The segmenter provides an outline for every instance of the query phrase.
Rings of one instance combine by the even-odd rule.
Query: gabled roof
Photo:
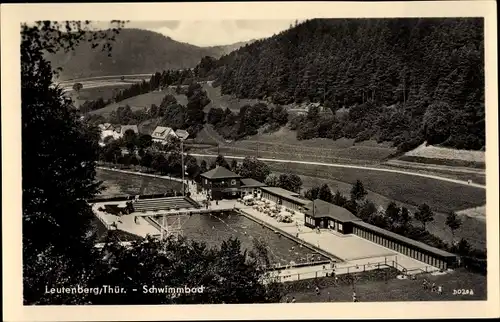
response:
[[[240,178],[240,175],[237,174],[221,166],[219,166],[214,169],[208,171],[200,175],[203,177],[209,179],[215,179],[236,178]]]
[[[121,125],[120,132],[123,136],[127,130],[131,130],[135,132],[133,133],[138,133],[138,129],[137,125]]]
[[[151,135],[153,139],[165,139],[170,135],[175,135],[175,133],[172,128],[168,127],[157,126]]]
[[[266,186],[261,188],[261,190],[267,192],[271,194],[288,200],[294,202],[303,206],[309,203],[310,201],[301,197],[300,194],[286,190],[282,188],[278,187],[268,187]]]
[[[263,183],[258,181],[251,178],[243,178],[245,179],[241,179],[241,187],[262,187],[267,186]]]
[[[305,206],[306,210],[305,214],[315,218],[319,218],[326,217],[334,219],[343,222],[360,221],[361,219],[357,217],[345,208],[329,203],[319,199],[317,199]],[[313,206],[316,208],[313,211]]]

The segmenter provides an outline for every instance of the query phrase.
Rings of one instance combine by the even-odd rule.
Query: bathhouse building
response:
[[[234,199],[240,197],[241,176],[225,168],[226,167],[217,166],[217,167],[204,173],[200,175],[201,177],[201,186],[203,191],[213,200],[230,199]]]
[[[352,234],[395,251],[402,254],[433,266],[444,270],[454,265],[457,259],[456,255],[386,230],[364,222],[346,209],[318,199],[304,206],[304,214],[305,226],[312,228],[320,228],[331,229],[343,234]]]

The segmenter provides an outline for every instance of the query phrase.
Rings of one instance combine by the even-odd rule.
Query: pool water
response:
[[[270,261],[274,264],[287,265],[291,262],[298,263],[327,260],[327,258],[311,249],[301,246],[290,239],[277,233],[266,227],[261,225],[246,217],[235,213],[220,213],[216,214],[204,214],[188,216],[184,215],[176,217],[167,217],[168,223],[174,227],[179,222],[182,230],[182,235],[192,240],[200,242],[204,242],[210,247],[219,247],[223,241],[235,236],[240,240],[242,248],[249,251],[253,249],[255,239],[262,241],[266,247]],[[161,217],[156,220],[161,224]]]

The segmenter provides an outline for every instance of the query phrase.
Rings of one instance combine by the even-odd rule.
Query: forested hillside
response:
[[[243,98],[267,99],[277,104],[286,104],[308,102],[318,102],[336,113],[332,115],[318,113],[314,109],[307,115],[292,120],[292,127],[297,130],[298,139],[307,139],[315,137],[338,138],[342,137],[355,138],[359,141],[374,138],[380,141],[391,141],[403,150],[411,149],[424,142],[463,149],[482,149],[485,144],[484,59],[483,20],[474,18],[432,19],[317,19],[304,22],[271,38],[260,40],[222,57],[214,63],[205,59],[203,70],[219,83],[223,93]]]
[[[62,80],[67,79],[99,76],[150,73],[163,70],[191,68],[195,67],[202,57],[207,56],[219,57],[237,48],[245,43],[224,46],[208,47],[201,47],[179,42],[155,32],[137,29],[124,29],[116,36],[116,40],[113,44],[113,51],[111,57],[105,52],[92,48],[89,43],[83,42],[77,46],[75,50],[68,53],[60,52],[47,56],[54,67],[63,67],[60,77]],[[87,37],[92,39],[93,33],[89,32]]]

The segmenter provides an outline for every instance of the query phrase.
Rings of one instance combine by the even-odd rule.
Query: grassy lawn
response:
[[[478,274],[474,274],[461,269],[444,275],[433,276],[428,274],[418,276],[416,280],[401,280],[393,278],[386,281],[382,278],[362,281],[355,283],[355,292],[360,302],[410,301],[453,301],[476,300],[487,300],[487,284],[486,277]],[[327,286],[323,287],[319,286],[320,290],[320,295],[316,294],[315,289],[317,281],[312,280],[309,284],[302,283],[301,287],[292,287],[295,289],[287,294],[288,298],[295,297],[297,302],[352,302],[353,285],[344,283],[336,286]],[[443,286],[443,294],[440,295],[429,290],[423,290],[422,283],[423,277],[431,282]],[[472,290],[474,295],[454,295],[453,290],[460,290]]]
[[[102,98],[105,100],[111,99],[118,91],[122,90],[131,86],[131,84],[115,84],[117,85],[104,86],[100,87],[86,88],[85,87],[80,91],[79,96],[79,100],[83,102],[87,100],[96,100]]]
[[[116,172],[107,170],[97,169],[97,179],[103,181],[103,185],[107,189],[101,193],[101,196],[135,195],[139,194],[142,186],[144,186],[144,190],[141,194],[148,194],[165,193],[168,189],[181,190],[181,183],[176,181],[171,181],[167,179],[156,178],[124,173]]]
[[[132,97],[119,102],[108,105],[102,109],[93,112],[91,113],[107,116],[113,111],[119,107],[129,105],[133,111],[149,107],[153,104],[159,106],[166,94],[171,93],[171,89],[169,89],[160,92],[156,91]],[[187,102],[185,95],[175,95],[175,96],[179,103],[185,105]]]
[[[453,160],[480,164],[484,164],[485,160],[485,151],[478,151],[460,150],[435,146],[426,146],[423,144],[415,149],[404,154],[407,157],[413,157],[427,159],[434,159],[438,162],[446,160],[452,162]]]
[[[245,105],[254,105],[260,101],[256,99],[237,99],[229,95],[221,95],[220,87],[215,88],[207,84],[203,84],[203,88],[206,90],[207,94],[211,101],[211,102],[205,109],[207,112],[211,107],[224,109],[228,108],[235,113],[239,113],[240,108]]]

